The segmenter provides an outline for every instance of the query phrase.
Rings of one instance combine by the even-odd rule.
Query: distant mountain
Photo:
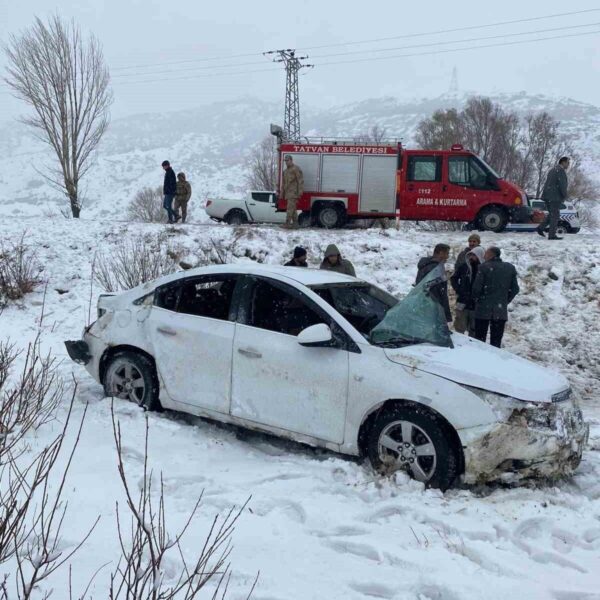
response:
[[[251,146],[268,134],[269,123],[281,123],[282,105],[253,98],[244,98],[178,112],[137,115],[113,121],[99,149],[96,165],[85,180],[85,198],[83,215],[87,217],[119,217],[136,190],[145,185],[158,186],[162,181],[161,161],[168,158],[177,170],[184,170],[194,187],[194,201],[203,200],[207,196],[238,195],[244,192],[244,158]],[[444,95],[437,98],[403,101],[390,97],[372,99],[324,110],[305,108],[302,117],[303,131],[308,135],[338,136],[349,137],[364,134],[375,124],[384,127],[389,135],[402,138],[405,145],[413,144],[417,123],[437,109],[463,106],[470,93]],[[64,199],[35,171],[52,162],[52,155],[44,144],[37,140],[20,124],[8,124],[0,129],[0,152],[5,165],[11,168],[0,171],[0,214],[51,214],[65,205]],[[598,178],[596,165],[600,162],[600,108],[566,98],[553,98],[523,92],[519,94],[501,94],[491,98],[507,108],[524,115],[530,112],[545,110],[562,122],[562,130],[574,137],[576,147],[584,158],[584,166],[591,176]]]

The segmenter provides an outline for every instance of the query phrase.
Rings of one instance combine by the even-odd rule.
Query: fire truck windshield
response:
[[[484,168],[492,174],[495,178],[499,179],[501,178],[499,174],[482,158],[480,156],[476,156],[478,160]]]

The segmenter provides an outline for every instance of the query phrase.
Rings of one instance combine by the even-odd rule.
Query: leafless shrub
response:
[[[148,451],[149,425],[146,417],[145,450],[142,478],[138,494],[134,493],[126,475],[120,425],[116,419],[113,407],[112,412],[113,433],[116,445],[119,475],[127,498],[127,507],[131,516],[128,536],[118,502],[116,506],[117,528],[122,554],[116,569],[111,576],[109,600],[191,600],[197,597],[206,585],[210,583],[213,590],[211,598],[225,597],[231,572],[228,560],[232,549],[231,538],[235,525],[247,503],[237,510],[231,509],[224,518],[215,517],[204,541],[199,544],[199,551],[192,561],[187,560],[182,547],[182,539],[187,533],[200,507],[202,496],[197,499],[184,525],[179,532],[173,535],[169,533],[166,520],[166,510],[163,479],[161,473],[157,490],[153,490],[153,477],[148,466]],[[166,575],[164,566],[171,556],[178,556],[182,565],[177,573],[171,576]]]
[[[25,436],[37,430],[54,416],[57,406],[65,400],[66,388],[58,378],[54,358],[40,355],[39,340],[27,349],[23,368],[13,384],[7,388],[10,378],[10,370],[19,356],[14,346],[6,343],[0,344],[0,564],[6,569],[14,567],[12,573],[7,570],[0,585],[0,598],[17,598],[25,600],[35,597],[49,598],[53,588],[42,590],[43,583],[68,562],[83,544],[95,526],[93,525],[81,542],[67,548],[61,535],[66,516],[67,505],[62,498],[70,466],[79,441],[85,417],[85,410],[64,468],[59,471],[56,466],[64,444],[71,417],[76,387],[71,394],[68,411],[61,432],[39,452],[34,454]],[[50,489],[50,478],[58,487]]]
[[[600,228],[600,207],[597,201],[578,201],[576,204],[579,215],[581,225],[588,228],[595,229]]]
[[[5,306],[8,302],[16,300],[33,291],[41,282],[40,273],[42,269],[36,258],[36,254],[24,242],[25,234],[23,234],[18,242],[11,245],[0,244],[0,307]]]
[[[78,219],[81,209],[80,182],[92,165],[93,154],[108,126],[110,105],[113,99],[109,86],[110,78],[99,41],[93,36],[85,39],[75,22],[68,23],[56,15],[46,23],[36,17],[34,25],[19,36],[12,35],[4,49],[7,61],[7,74],[5,81],[15,96],[24,101],[33,109],[32,115],[21,120],[35,131],[39,139],[50,146],[56,155],[58,167],[44,177],[68,198],[73,217]]]
[[[130,289],[141,284],[177,270],[180,253],[176,247],[170,244],[167,238],[163,233],[156,236],[147,236],[134,239],[126,239],[117,243],[110,253],[100,253],[96,256],[94,279],[105,291],[112,292]]]
[[[276,138],[273,136],[268,136],[252,149],[246,162],[247,175],[246,180],[248,188],[254,190],[267,190],[271,191],[277,189],[277,149]]]
[[[162,206],[163,195],[161,187],[153,188],[145,187],[138,191],[128,206],[127,213],[130,220],[152,223],[163,222],[165,219],[165,212]]]
[[[387,130],[385,127],[378,124],[375,124],[365,133],[359,135],[354,138],[356,143],[371,144],[379,144],[384,143],[387,137],[388,137]]]

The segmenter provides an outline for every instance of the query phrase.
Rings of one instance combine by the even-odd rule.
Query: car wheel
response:
[[[480,211],[478,220],[483,230],[497,232],[503,231],[508,221],[507,215],[504,209],[500,207],[490,206],[484,208]]]
[[[328,229],[340,227],[342,226],[344,221],[345,211],[339,207],[331,204],[326,204],[320,208],[317,214],[317,221],[320,227]]]
[[[570,231],[570,227],[567,223],[563,222],[559,222],[556,229],[556,234],[559,235],[564,235],[569,233]]]
[[[247,223],[248,221],[246,214],[240,209],[232,210],[226,215],[225,220],[229,225],[238,226]]]
[[[382,474],[390,474],[403,469],[412,477],[430,487],[440,488],[443,492],[451,486],[459,474],[459,455],[448,430],[448,426],[435,414],[424,408],[401,405],[396,405],[385,410],[378,416],[370,430],[367,443],[367,454],[373,467]]]
[[[103,384],[106,396],[115,397],[132,401],[147,410],[160,410],[159,391],[159,386],[154,364],[147,356],[127,351],[116,353],[110,360],[105,371]]]

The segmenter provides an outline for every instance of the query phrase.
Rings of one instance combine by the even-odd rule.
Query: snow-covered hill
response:
[[[370,597],[397,600],[502,600],[506,599],[591,600],[598,597],[598,558],[600,550],[600,370],[600,240],[598,234],[579,234],[556,244],[527,234],[485,234],[483,244],[500,244],[506,258],[517,266],[522,290],[512,306],[505,347],[567,375],[591,425],[590,441],[577,473],[571,479],[537,487],[457,489],[442,494],[398,474],[393,480],[376,476],[367,466],[341,456],[171,413],[149,413],[150,441],[149,465],[157,482],[162,471],[169,533],[182,527],[197,497],[204,492],[201,509],[191,525],[184,550],[188,555],[197,552],[215,514],[225,512],[252,497],[235,528],[229,599],[245,600],[258,570],[260,574],[254,600],[363,600]],[[212,224],[171,228],[159,225],[19,217],[0,221],[0,238],[6,244],[16,243],[27,230],[26,243],[36,250],[47,284],[0,314],[0,341],[9,338],[22,349],[39,335],[43,349],[63,360],[59,369],[66,382],[78,381],[72,420],[74,430],[86,406],[88,412],[63,497],[68,501],[65,534],[59,549],[67,555],[83,537],[99,515],[99,524],[72,560],[73,590],[82,590],[98,569],[89,591],[94,598],[104,598],[120,554],[116,526],[115,501],[125,515],[125,501],[118,477],[109,401],[83,367],[68,360],[62,340],[78,338],[101,289],[89,282],[94,251],[113,255],[120,241],[166,233],[191,262],[213,238],[228,246],[233,262],[252,260],[281,265],[298,242],[309,248],[309,264],[315,268],[326,244],[334,241],[355,264],[358,276],[375,282],[392,293],[405,296],[414,280],[416,260],[443,238],[455,253],[465,244],[465,234],[386,230],[340,231],[305,230],[293,232],[267,227],[234,227]],[[115,413],[122,427],[126,475],[137,485],[142,473],[146,414],[128,401],[115,400]],[[67,407],[63,406],[49,423],[28,440],[38,449],[60,430]],[[55,598],[68,598],[69,572],[66,566],[47,581]],[[164,581],[170,584],[181,565],[177,554],[164,564]],[[124,535],[128,544],[129,522],[125,517]],[[15,562],[3,565],[9,574]]]
[[[184,170],[194,185],[194,203],[208,196],[240,195],[245,189],[243,161],[250,146],[268,134],[269,124],[281,122],[281,105],[251,98],[207,105],[194,110],[138,115],[114,121],[104,139],[97,158],[97,164],[84,182],[84,218],[119,215],[135,192],[144,185],[159,186],[162,180],[161,161],[168,158],[177,170]],[[303,113],[303,129],[308,135],[354,136],[364,134],[375,124],[385,127],[389,135],[401,137],[407,145],[412,144],[417,123],[437,109],[463,105],[469,93],[443,95],[437,98],[403,101],[393,98],[377,98],[324,110],[306,108]],[[0,155],[8,168],[0,171],[0,215],[56,213],[64,201],[36,171],[52,160],[50,151],[19,124],[9,124],[0,129]],[[526,114],[533,111],[545,110],[561,121],[563,130],[575,137],[577,148],[584,158],[584,167],[592,176],[597,177],[597,165],[600,160],[600,108],[566,98],[552,98],[524,93],[514,95],[503,94],[492,98],[508,108]]]

